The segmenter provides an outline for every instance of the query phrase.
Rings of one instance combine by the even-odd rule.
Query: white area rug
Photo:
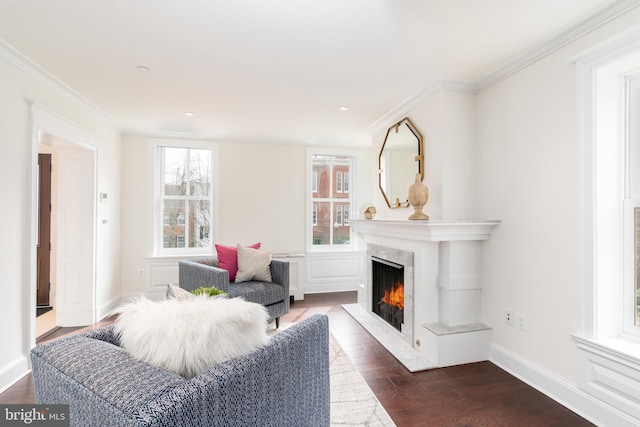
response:
[[[343,426],[350,427],[395,427],[395,424],[363,378],[353,365],[351,361],[336,339],[330,333],[329,337],[330,379],[330,425],[337,427]],[[295,323],[283,323],[278,330],[268,331],[272,334],[288,328]]]
[[[334,337],[330,334],[330,394],[331,426],[395,426],[393,421],[373,393],[366,382],[353,365],[347,355]]]

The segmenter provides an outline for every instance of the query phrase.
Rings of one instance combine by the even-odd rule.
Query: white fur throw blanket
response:
[[[114,324],[115,331],[119,336],[121,346],[133,357],[164,368],[190,379],[213,365],[251,352],[267,344],[269,339],[267,332],[268,312],[262,305],[245,301],[239,298],[209,298],[205,296],[200,296],[188,301],[168,300],[156,302],[143,298],[138,299],[115,310],[119,315]]]

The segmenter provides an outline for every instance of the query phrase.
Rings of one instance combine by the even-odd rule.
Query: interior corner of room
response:
[[[138,2],[86,6],[84,14],[65,13],[76,3],[65,0],[57,7],[38,0],[38,9],[18,2],[0,7],[0,167],[11,207],[3,210],[5,244],[0,261],[5,282],[0,308],[4,328],[0,362],[0,391],[5,391],[31,370],[29,355],[37,340],[56,328],[96,325],[122,304],[141,296],[162,301],[168,284],[178,282],[178,260],[215,254],[214,242],[231,245],[260,243],[288,263],[293,307],[310,297],[344,292],[355,297],[343,309],[399,361],[408,374],[488,360],[595,425],[630,426],[640,424],[640,346],[640,272],[637,261],[640,250],[640,124],[634,112],[640,104],[640,2],[629,0],[522,1],[416,3],[331,1],[304,7],[289,1],[287,10],[253,0],[248,11],[231,4],[152,5]],[[170,185],[163,149],[206,150],[211,155],[207,221],[189,236],[190,222],[162,204],[179,196],[163,193]]]

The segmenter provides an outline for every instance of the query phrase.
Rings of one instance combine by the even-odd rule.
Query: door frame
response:
[[[84,200],[91,212],[83,221],[85,228],[91,230],[84,238],[89,239],[88,244],[92,249],[86,266],[91,278],[88,291],[90,295],[81,308],[85,315],[84,324],[92,324],[96,322],[96,257],[97,189],[97,157],[98,153],[96,139],[90,132],[71,121],[37,104],[30,104],[31,120],[31,151],[29,168],[31,200],[30,212],[31,216],[29,235],[28,256],[28,270],[27,274],[29,295],[25,302],[25,311],[28,315],[29,349],[35,346],[36,304],[36,264],[37,256],[36,252],[37,236],[37,176],[38,146],[44,135],[54,136],[54,142],[49,142],[61,150],[83,150],[91,153],[87,158],[88,166],[92,171],[92,176],[88,177],[90,181],[90,200]],[[66,285],[63,283],[56,283],[57,290]],[[56,298],[58,305],[63,302]]]

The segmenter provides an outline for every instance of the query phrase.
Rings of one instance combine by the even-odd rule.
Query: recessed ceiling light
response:
[[[195,113],[193,112],[185,112],[184,114],[187,116],[191,117],[195,116]]]
[[[341,106],[337,108],[340,110],[343,111],[348,111],[350,108],[347,106]]]
[[[136,68],[138,72],[144,72],[142,73],[149,72],[150,72],[150,68],[146,66],[145,66],[140,65],[136,67]]]

